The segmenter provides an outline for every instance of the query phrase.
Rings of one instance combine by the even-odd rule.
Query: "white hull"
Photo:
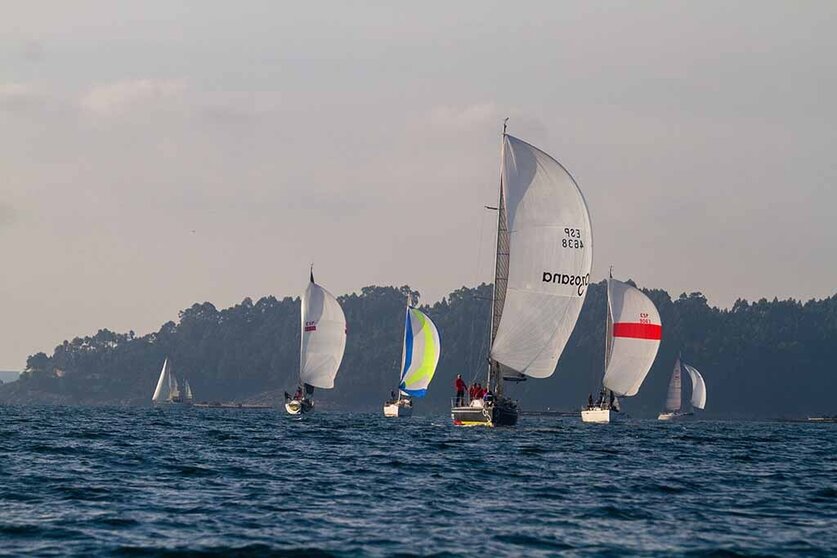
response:
[[[313,411],[313,403],[309,401],[290,400],[285,402],[285,409],[288,414],[293,415],[298,415],[307,414]]]
[[[401,405],[397,403],[391,403],[389,404],[385,404],[383,408],[385,417],[394,418],[406,418],[411,416],[413,410],[411,405]]]
[[[583,423],[598,423],[602,424],[611,422],[612,410],[596,407],[591,409],[583,409],[581,412],[581,418]]]
[[[692,413],[670,412],[663,412],[658,416],[658,420],[663,421],[669,421],[681,419],[688,416],[692,415]]]

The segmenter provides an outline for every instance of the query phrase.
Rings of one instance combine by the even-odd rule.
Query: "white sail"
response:
[[[190,402],[193,398],[193,396],[190,384],[189,384],[188,380],[184,379],[184,399]]]
[[[705,382],[701,374],[696,369],[689,365],[684,363],[684,366],[690,377],[692,382],[692,392],[691,403],[694,408],[700,409],[704,409],[707,395]]]
[[[675,364],[669,384],[665,405],[665,411],[680,411],[682,404],[682,392],[681,369],[681,362],[679,356],[675,363]]]
[[[414,397],[423,397],[434,375],[440,355],[440,340],[438,330],[428,316],[419,310],[408,306],[406,316],[405,331],[402,355],[402,363],[399,389],[405,394]]]
[[[554,159],[544,152],[512,136],[504,135],[502,160],[502,200],[500,222],[506,221],[508,229],[508,273],[501,314],[491,349],[491,358],[505,366],[530,377],[543,378],[551,376],[574,328],[586,294],[592,262],[592,237],[589,213],[581,191],[569,173]],[[501,289],[500,281],[504,278],[498,276],[496,288]]]
[[[172,395],[172,376],[170,370],[170,365],[168,359],[166,358],[163,365],[152,399],[153,402],[164,402],[170,400]]]
[[[639,290],[628,284],[612,279],[608,279],[608,298],[609,310],[612,321],[610,354],[603,382],[605,387],[620,395],[631,396],[636,394],[650,369],[654,361],[661,341],[662,327],[659,313],[651,300]]]
[[[314,282],[313,275],[302,298],[301,323],[300,382],[314,387],[328,389],[332,388],[344,353],[346,338],[346,321],[343,311],[336,298],[329,292]]]

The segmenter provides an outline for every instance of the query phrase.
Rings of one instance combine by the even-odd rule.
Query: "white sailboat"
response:
[[[171,363],[166,357],[152,398],[153,404],[192,403],[192,393],[188,381],[184,381],[183,394],[178,380],[171,370]]]
[[[407,305],[399,387],[397,396],[384,404],[384,416],[389,417],[408,417],[412,415],[414,398],[419,398],[425,395],[436,369],[440,355],[440,339],[438,331],[435,325],[426,314],[411,306],[408,301]]]
[[[193,397],[191,387],[187,379],[184,379],[183,400],[185,402],[190,403],[193,401]]]
[[[669,384],[665,406],[663,412],[658,416],[658,420],[666,421],[693,414],[694,409],[704,409],[707,395],[705,382],[701,374],[694,367],[682,362],[678,355]],[[690,402],[692,410],[682,410],[682,371],[684,367],[691,381],[692,387]]]
[[[582,422],[599,423],[609,423],[614,413],[619,411],[617,396],[632,396],[636,394],[655,360],[662,336],[662,326],[659,314],[654,304],[644,293],[629,284],[615,280],[610,276],[607,283],[607,293],[608,301],[605,344],[605,370],[602,389],[598,401],[593,401],[592,394],[586,408],[581,411]]]
[[[519,412],[517,402],[504,395],[504,381],[521,381],[527,378],[546,378],[551,376],[574,328],[586,294],[592,262],[592,234],[589,212],[580,189],[568,171],[550,155],[527,143],[506,133],[504,125],[501,153],[501,174],[499,194],[492,317],[489,338],[487,395],[466,405],[461,402],[453,402],[452,417],[454,425],[469,426],[515,425]]]
[[[332,388],[343,357],[347,335],[345,315],[337,299],[327,290],[315,283],[312,269],[309,283],[302,297],[301,304],[301,338],[299,380],[299,386],[294,396],[285,392],[285,408],[288,413],[294,415],[310,412],[314,406],[312,397],[315,388],[328,389]]]

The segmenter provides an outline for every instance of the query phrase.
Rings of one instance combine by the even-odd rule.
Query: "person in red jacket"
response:
[[[460,374],[458,374],[455,381],[456,401],[456,406],[463,406],[467,385],[462,378]]]

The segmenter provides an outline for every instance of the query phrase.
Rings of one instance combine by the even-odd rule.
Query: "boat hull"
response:
[[[594,423],[603,424],[610,423],[614,414],[612,410],[607,408],[593,407],[594,408],[583,409],[581,412],[581,418],[583,423]]]
[[[519,409],[517,403],[507,399],[503,399],[494,404],[486,404],[480,400],[475,401],[469,406],[456,406],[452,407],[451,415],[454,426],[464,426],[462,427],[479,426],[491,427],[500,426],[516,426],[519,414]]]
[[[307,414],[313,411],[313,402],[307,399],[302,401],[296,400],[289,400],[285,402],[285,409],[288,414],[293,415],[300,415]]]
[[[170,400],[152,402],[153,405],[159,407],[189,407],[193,405],[192,401]]]
[[[388,403],[383,406],[384,416],[390,418],[407,418],[411,416],[413,411],[412,405],[408,404]]]
[[[694,413],[669,412],[662,412],[658,417],[658,421],[668,421],[679,420],[692,415]]]

